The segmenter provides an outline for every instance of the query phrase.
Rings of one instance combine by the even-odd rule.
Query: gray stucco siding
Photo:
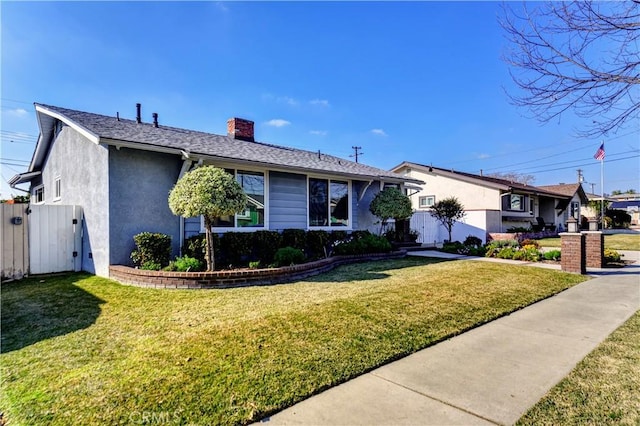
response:
[[[78,205],[82,207],[84,215],[83,223],[82,256],[82,270],[102,276],[108,276],[109,258],[109,224],[108,171],[108,149],[104,146],[96,145],[68,126],[63,126],[52,145],[42,168],[42,176],[40,181],[34,181],[32,186],[42,183],[45,189],[45,204]],[[61,195],[60,199],[54,199],[55,181],[58,177],[60,179]]]
[[[307,179],[305,175],[271,171],[269,175],[269,228],[272,230],[281,230],[290,228],[307,229]]]
[[[354,224],[354,229],[363,230],[368,230],[374,233],[378,233],[380,226],[377,222],[380,220],[370,212],[369,209],[370,204],[373,199],[380,191],[380,181],[374,181],[367,187],[361,200],[359,199],[361,190],[369,183],[367,182],[358,182],[358,185],[354,185],[353,196],[357,201],[357,207],[354,214],[354,223],[357,223],[357,229]]]
[[[182,163],[180,157],[168,154],[123,148],[118,149],[112,146],[109,149],[109,196],[111,201],[109,207],[110,227],[110,264],[130,264],[130,253],[135,247],[133,236],[142,232],[150,232],[168,234],[172,239],[172,256],[178,255],[180,246],[180,219],[170,211],[168,204],[168,195],[178,178]]]

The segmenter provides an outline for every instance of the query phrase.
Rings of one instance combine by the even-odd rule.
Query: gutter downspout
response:
[[[194,162],[188,158],[188,153],[183,153],[183,159],[184,159],[182,167],[180,171],[178,179],[182,178],[191,167]],[[180,221],[179,219],[180,227],[180,240],[179,253],[181,257],[183,255],[182,250],[184,243],[184,239],[185,226],[184,217],[180,215]]]

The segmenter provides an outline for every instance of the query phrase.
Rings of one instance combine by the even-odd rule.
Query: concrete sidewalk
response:
[[[269,424],[342,425],[390,425],[409,424],[430,425],[513,424],[552,387],[563,378],[593,349],[640,308],[640,268],[630,266],[620,269],[596,270],[589,272],[599,276],[526,308],[377,369],[308,399],[262,421]]]

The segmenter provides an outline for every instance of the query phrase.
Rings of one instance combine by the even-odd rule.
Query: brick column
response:
[[[581,274],[586,274],[585,243],[585,236],[580,233],[560,233],[561,243],[561,268],[563,271]]]
[[[585,235],[585,245],[586,267],[595,268],[602,268],[604,264],[604,233],[597,231],[586,231],[582,233]]]

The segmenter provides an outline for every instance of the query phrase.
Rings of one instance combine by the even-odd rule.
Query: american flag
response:
[[[600,161],[604,160],[605,156],[604,143],[602,143],[594,155],[594,157],[595,159]]]

